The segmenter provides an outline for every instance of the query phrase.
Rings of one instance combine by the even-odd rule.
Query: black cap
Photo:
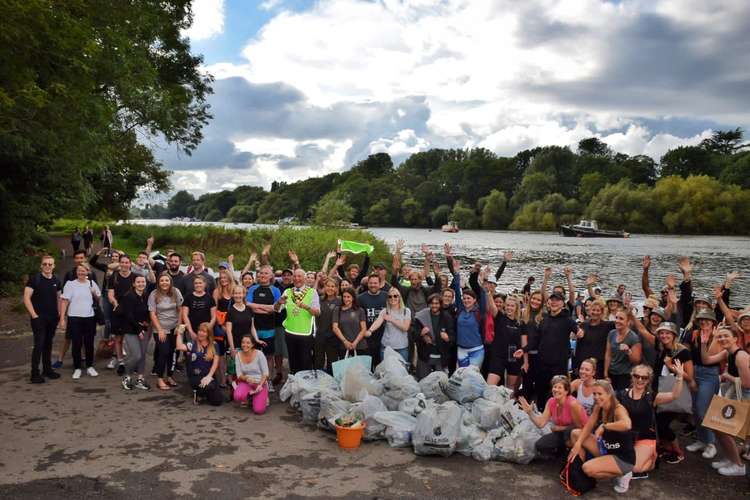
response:
[[[378,269],[378,268],[382,269],[386,269],[386,267],[384,263],[382,262],[377,262],[373,267],[374,269]]]
[[[552,299],[565,300],[563,295],[558,291],[559,292],[554,292],[550,295],[550,299]]]
[[[282,274],[294,274],[292,270],[287,268],[282,270]]]

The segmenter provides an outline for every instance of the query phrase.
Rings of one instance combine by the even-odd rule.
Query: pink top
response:
[[[572,414],[572,404],[577,400],[573,396],[568,395],[563,403],[562,414],[558,416],[558,405],[555,399],[551,397],[547,402],[547,407],[550,411],[551,418],[553,425],[566,427],[574,425]],[[588,417],[584,410],[582,413],[582,420],[581,425],[585,425]]]

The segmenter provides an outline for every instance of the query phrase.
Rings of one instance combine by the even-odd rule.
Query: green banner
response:
[[[362,243],[353,241],[343,240],[339,240],[339,247],[342,252],[349,252],[354,254],[365,253],[371,254],[374,250],[374,246],[366,243]]]

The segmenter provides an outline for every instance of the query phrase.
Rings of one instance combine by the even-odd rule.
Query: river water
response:
[[[695,292],[701,294],[712,294],[712,285],[722,282],[729,271],[739,271],[741,275],[733,287],[731,302],[732,307],[743,307],[750,304],[750,237],[702,236],[635,235],[627,239],[588,239],[563,237],[555,233],[475,230],[463,230],[458,233],[444,233],[438,230],[401,228],[370,228],[369,231],[392,246],[400,239],[405,241],[404,253],[406,260],[413,264],[421,263],[420,244],[425,244],[438,256],[442,269],[446,268],[443,256],[443,243],[447,242],[452,246],[454,255],[462,262],[464,269],[476,261],[491,265],[493,272],[500,263],[504,251],[513,251],[513,257],[498,285],[499,291],[510,291],[523,286],[528,276],[534,276],[540,286],[544,267],[548,266],[553,269],[552,284],[565,284],[563,269],[567,264],[573,268],[576,287],[582,290],[587,274],[597,272],[605,295],[614,290],[620,282],[637,298],[642,298],[641,279],[643,255],[651,255],[651,286],[655,291],[662,287],[667,275],[671,273],[681,277],[676,260],[683,255],[690,257],[694,264],[693,278]],[[134,220],[129,222],[143,224],[168,225],[176,222],[165,220]],[[214,223],[227,227],[245,228],[268,227],[249,224]]]

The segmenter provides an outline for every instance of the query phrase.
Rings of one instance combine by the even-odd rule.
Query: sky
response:
[[[573,147],[583,138],[598,136],[619,153],[648,155],[658,160],[666,151],[677,146],[696,144],[716,130],[750,126],[750,0],[523,0],[318,0],[193,0],[194,24],[187,32],[193,52],[204,55],[203,70],[215,76],[214,93],[209,100],[214,118],[204,130],[205,140],[190,157],[171,146],[157,146],[156,157],[171,171],[174,190],[187,189],[197,195],[247,184],[268,188],[273,180],[291,181],[343,171],[373,153],[388,152],[397,165],[413,153],[435,148],[486,148],[504,157],[544,144]]]

